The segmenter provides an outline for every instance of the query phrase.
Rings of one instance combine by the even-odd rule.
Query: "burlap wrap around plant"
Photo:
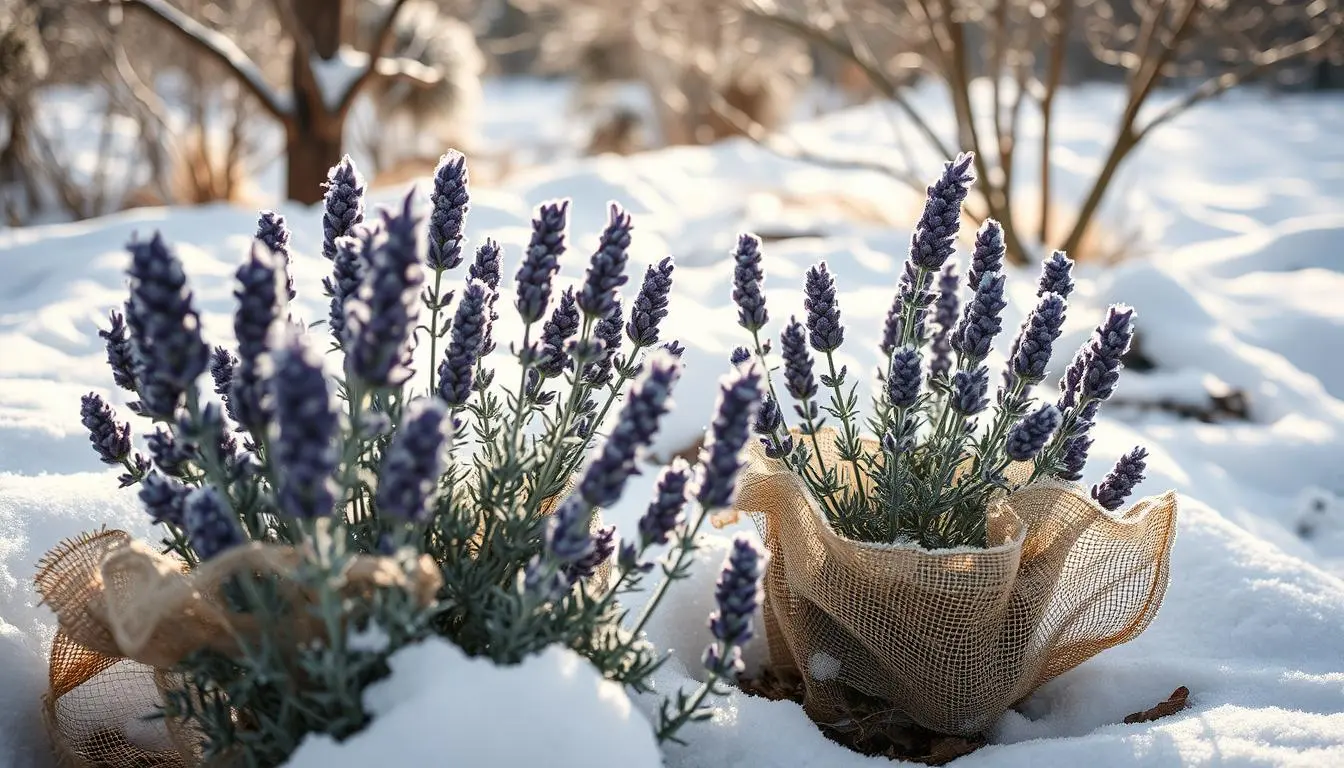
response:
[[[1080,486],[1051,480],[1031,484],[993,502],[989,511],[990,548],[929,551],[912,544],[857,543],[836,534],[797,475],[755,446],[748,454],[735,509],[752,516],[770,553],[765,582],[764,614],[771,670],[785,679],[802,680],[805,710],[815,722],[843,729],[878,731],[915,724],[944,734],[969,735],[985,731],[1009,708],[1043,684],[1102,651],[1137,637],[1155,617],[1167,586],[1178,502],[1174,492],[1142,500],[1117,517],[1107,514]],[[833,453],[824,458],[830,468],[844,465]]]
[[[302,555],[292,547],[253,543],[231,549],[189,571],[181,560],[165,555],[121,531],[107,530],[64,543],[45,556],[35,580],[38,591],[57,616],[59,626],[51,648],[49,690],[43,700],[44,717],[60,765],[64,768],[143,766],[184,767],[201,765],[194,736],[182,722],[140,720],[153,712],[174,681],[170,669],[192,651],[210,649],[229,655],[239,651],[239,640],[252,641],[259,636],[255,619],[229,610],[220,590],[236,576],[251,573],[271,576],[292,610],[295,643],[308,642],[325,636],[321,623],[302,608],[313,599],[292,577]],[[440,570],[430,557],[422,555],[409,575],[390,558],[357,555],[344,573],[342,593],[350,597],[380,588],[404,588],[420,605],[432,605],[441,584]]]

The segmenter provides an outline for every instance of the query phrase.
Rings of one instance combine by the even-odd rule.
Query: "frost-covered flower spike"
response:
[[[364,382],[375,387],[399,386],[411,376],[410,359],[413,329],[418,317],[420,288],[424,281],[423,271],[419,268],[421,261],[423,215],[413,190],[403,200],[397,212],[383,212],[384,231],[375,244],[366,275],[355,295],[346,299],[347,361],[350,371]]]
[[[1109,511],[1117,510],[1123,505],[1134,489],[1143,480],[1146,466],[1147,451],[1141,447],[1136,447],[1129,453],[1121,457],[1111,471],[1101,483],[1092,487],[1091,496],[1100,506]]]
[[[566,250],[566,231],[568,222],[569,200],[542,205],[533,221],[531,240],[515,278],[515,306],[524,324],[529,325],[541,320],[549,303],[553,279],[559,268],[559,258]]]
[[[163,418],[173,417],[187,392],[208,366],[210,350],[202,338],[199,317],[179,259],[157,233],[148,241],[133,241],[128,247],[133,258],[130,267],[131,293],[127,318],[136,365],[136,378],[143,407],[148,414]]]
[[[299,335],[292,336],[274,355],[274,375],[272,380],[275,402],[275,413],[272,446],[273,459],[279,475],[277,500],[283,513],[298,519],[309,519],[331,515],[338,490],[335,476],[340,460],[337,439],[340,433],[339,418],[319,356]]]
[[[325,187],[323,225],[323,255],[328,259],[334,259],[336,252],[336,240],[351,233],[352,227],[364,221],[364,180],[347,154],[338,164],[330,169]]]
[[[632,229],[631,217],[618,204],[610,203],[609,208],[609,222],[601,235],[598,248],[591,259],[582,289],[578,296],[577,305],[587,317],[601,319],[609,315],[616,300],[616,291],[629,280],[625,274]]]
[[[462,249],[466,216],[469,208],[468,173],[464,154],[450,149],[441,158],[435,170],[431,198],[432,211],[429,218],[426,263],[429,268],[440,272],[457,268],[463,260]]]
[[[660,324],[667,315],[669,304],[668,298],[672,287],[672,277],[675,267],[672,257],[666,257],[657,264],[648,267],[625,328],[626,336],[637,346],[647,348],[656,345],[660,339]]]
[[[732,255],[735,263],[732,298],[738,308],[738,323],[749,332],[756,332],[763,328],[769,320],[762,288],[764,276],[759,238],[749,234],[741,234]]]

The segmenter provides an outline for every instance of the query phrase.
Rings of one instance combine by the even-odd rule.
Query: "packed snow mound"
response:
[[[568,649],[552,647],[511,667],[499,667],[488,659],[468,657],[462,650],[438,637],[400,650],[389,659],[392,675],[365,690],[363,703],[374,720],[368,728],[339,744],[327,736],[309,736],[286,764],[289,768],[364,768],[377,765],[427,766],[448,764],[470,766],[586,766],[590,768],[657,768],[663,763],[649,723],[635,708],[621,686],[603,679],[585,659]]]
[[[24,633],[0,619],[0,692],[0,749],[0,764],[8,768],[45,768],[54,764],[51,748],[46,736],[39,708],[34,705],[46,691],[47,685],[43,655],[32,647]]]

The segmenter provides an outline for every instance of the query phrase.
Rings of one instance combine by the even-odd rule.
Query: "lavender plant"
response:
[[[780,334],[784,392],[777,393],[772,384],[754,426],[767,456],[781,462],[800,477],[834,529],[846,537],[869,542],[911,542],[928,549],[989,546],[986,510],[993,497],[1044,477],[1078,481],[1091,445],[1089,434],[1099,408],[1111,396],[1133,334],[1133,309],[1114,306],[1064,373],[1058,403],[1036,405],[1031,390],[1043,381],[1065,318],[1073,262],[1058,251],[1044,263],[1037,293],[1039,300],[1010,345],[1002,383],[991,396],[987,360],[1002,331],[1005,301],[1004,240],[1000,225],[988,219],[976,234],[966,273],[970,294],[963,305],[954,254],[962,204],[973,181],[970,153],[948,162],[928,194],[882,335],[880,379],[866,424],[859,416],[855,385],[834,356],[845,340],[835,279],[824,262],[808,271],[804,286],[804,319],[791,318]],[[762,335],[768,320],[759,239],[743,234],[735,251],[733,295],[741,325],[751,336],[752,346],[734,352],[735,364],[755,358],[768,369],[770,350]],[[1142,476],[1144,453],[1136,448],[1091,495],[1107,511],[1119,508]],[[782,394],[792,401],[797,428],[789,429],[781,403]]]
[[[508,665],[555,643],[570,647],[589,658],[609,678],[642,692],[665,657],[642,633],[673,581],[688,577],[701,526],[715,512],[732,505],[741,452],[755,423],[779,411],[758,412],[766,379],[752,364],[730,365],[698,468],[679,460],[663,470],[647,512],[627,537],[597,523],[600,509],[618,502],[667,414],[681,369],[679,344],[662,339],[674,267],[670,258],[648,267],[634,299],[623,303],[632,219],[615,204],[579,286],[557,286],[561,258],[570,250],[567,201],[541,206],[512,288],[522,337],[506,347],[513,366],[496,370],[497,304],[504,259],[500,244],[486,239],[464,269],[467,170],[463,156],[450,152],[439,165],[428,207],[412,192],[395,207],[366,215],[362,180],[348,157],[331,170],[323,219],[323,253],[333,264],[327,281],[329,346],[288,319],[289,232],[281,218],[263,213],[257,241],[236,273],[235,349],[207,347],[180,260],[161,238],[132,242],[132,298],[102,334],[115,384],[139,397],[132,410],[151,421],[146,458],[134,451],[132,431],[97,394],[85,397],[80,411],[100,461],[122,467],[150,518],[164,527],[164,547],[191,567],[246,544],[288,545],[303,554],[296,576],[312,600],[302,608],[325,631],[324,642],[295,645],[289,594],[261,575],[237,576],[225,592],[233,610],[256,617],[261,631],[235,655],[198,651],[179,668],[183,685],[166,695],[164,715],[186,719],[201,733],[204,758],[228,755],[254,765],[281,764],[307,732],[346,737],[368,722],[359,692],[388,672],[386,659],[400,647],[436,633],[471,653]],[[748,637],[761,558],[739,543],[719,587],[706,687],[667,698],[657,730],[660,738],[675,738],[682,725],[707,717],[706,701],[738,673],[738,651]],[[442,586],[428,609],[392,587],[354,598],[339,591],[344,572],[358,555],[383,555],[410,574],[426,553],[441,570]],[[814,336],[838,343],[838,313],[824,271],[816,277],[830,314],[810,325]],[[638,616],[630,616],[620,601],[649,581],[663,546],[662,575]],[[197,381],[208,367],[213,386],[202,390]],[[414,370],[426,370],[429,387],[419,387]]]

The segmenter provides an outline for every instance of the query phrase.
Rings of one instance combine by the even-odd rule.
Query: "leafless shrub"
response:
[[[938,156],[951,157],[958,148],[976,150],[980,200],[974,215],[995,217],[1003,224],[1011,258],[1024,261],[1027,241],[1063,248],[1077,256],[1119,167],[1148,134],[1196,105],[1293,60],[1323,55],[1337,40],[1343,17],[1339,0],[1138,0],[1124,3],[1094,0],[793,0],[787,5],[773,0],[741,0],[746,13],[859,66],[878,93],[892,101],[918,136]],[[1051,186],[1055,101],[1062,85],[1071,41],[1082,36],[1092,56],[1123,73],[1127,96],[1099,168],[1067,227],[1051,221],[1056,207]],[[1012,206],[1024,110],[1035,110],[1041,119],[1038,219],[1022,222]],[[910,82],[921,75],[940,81],[956,119],[956,145],[948,144],[909,97]],[[994,91],[987,111],[972,101],[971,82],[986,77]],[[1180,96],[1148,111],[1154,92],[1164,87],[1178,90]]]
[[[524,7],[537,16],[553,20],[541,44],[543,68],[575,73],[585,91],[580,96],[580,108],[592,109],[602,102],[601,88],[613,78],[630,78],[640,81],[650,94],[662,142],[669,144],[703,144],[744,133],[736,121],[726,119],[714,105],[722,100],[751,117],[753,122],[774,130],[788,117],[798,91],[811,74],[811,61],[804,43],[745,16],[735,3],[713,0],[526,0]]]

